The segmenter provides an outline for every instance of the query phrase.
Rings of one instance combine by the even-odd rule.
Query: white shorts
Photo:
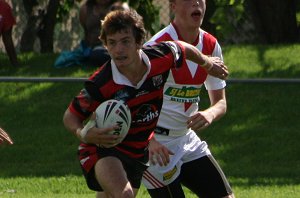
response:
[[[155,134],[156,139],[175,154],[170,156],[170,163],[166,166],[152,165],[145,171],[142,179],[142,183],[144,184],[147,189],[161,188],[169,184],[175,180],[179,176],[182,164],[202,157],[211,154],[205,141],[201,141],[195,132],[189,131],[186,135],[178,137],[173,137],[162,135]]]

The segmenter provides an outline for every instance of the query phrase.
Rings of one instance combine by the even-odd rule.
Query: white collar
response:
[[[141,87],[141,86],[144,82],[145,81],[147,76],[149,73],[151,68],[151,64],[149,59],[147,55],[141,50],[139,50],[139,54],[143,61],[146,65],[147,67],[147,71],[144,75],[142,79],[140,80],[136,86],[131,83],[126,76],[125,76],[121,73],[119,71],[113,59],[111,59],[111,63],[112,73],[113,80],[115,83],[124,85],[133,87],[137,89]]]

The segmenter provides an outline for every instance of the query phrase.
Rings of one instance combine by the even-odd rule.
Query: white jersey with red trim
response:
[[[168,130],[168,136],[181,136],[186,134],[189,130],[186,123],[187,119],[198,111],[199,107],[200,97],[199,95],[204,83],[206,90],[215,90],[224,88],[226,85],[226,81],[208,75],[206,71],[195,63],[187,60],[181,68],[172,70],[169,75],[166,83],[164,87],[164,100],[163,105],[157,126]],[[193,44],[195,46],[203,53],[207,55],[220,57],[223,60],[222,51],[220,46],[215,37],[201,29],[199,36]],[[161,41],[174,40],[183,40],[178,34],[174,25],[170,24],[151,38],[145,45],[152,45]],[[161,138],[164,136],[158,136]]]

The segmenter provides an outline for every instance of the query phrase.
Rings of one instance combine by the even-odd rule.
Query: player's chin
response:
[[[125,56],[121,56],[123,57],[118,57],[114,58],[115,63],[118,65],[120,64],[121,65],[127,64],[125,63],[128,62],[128,58]]]
[[[202,21],[203,21],[201,17],[190,16],[188,20],[186,22],[190,27],[191,28],[199,28],[202,23]]]

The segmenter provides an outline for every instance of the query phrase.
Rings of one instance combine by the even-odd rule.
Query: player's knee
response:
[[[134,192],[130,185],[129,186],[127,185],[123,190],[119,191],[116,190],[116,191],[111,192],[112,197],[115,198],[133,198],[135,197]]]
[[[127,188],[123,190],[120,196],[119,195],[117,196],[114,197],[128,198],[134,198],[135,196],[134,197],[134,193],[132,189],[133,188]]]

